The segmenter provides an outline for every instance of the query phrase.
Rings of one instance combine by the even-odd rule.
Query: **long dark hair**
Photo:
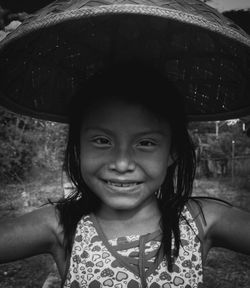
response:
[[[73,239],[77,224],[81,217],[98,209],[100,202],[98,198],[92,193],[82,178],[80,167],[80,132],[82,120],[85,112],[92,105],[98,101],[103,101],[122,97],[123,99],[144,105],[157,115],[166,119],[170,125],[172,133],[171,152],[174,162],[167,170],[167,174],[165,179],[158,194],[160,211],[162,216],[161,221],[163,233],[163,239],[162,243],[167,260],[169,269],[172,267],[173,259],[179,254],[180,240],[180,236],[179,223],[182,211],[192,192],[192,186],[195,174],[195,156],[193,144],[187,129],[187,122],[185,110],[185,103],[180,94],[176,86],[171,82],[162,76],[163,74],[155,68],[146,66],[142,63],[134,62],[124,64],[114,65],[96,74],[81,85],[71,103],[69,114],[70,115],[68,141],[65,157],[64,168],[68,176],[71,180],[75,188],[72,194],[68,197],[60,201],[56,206],[59,211],[61,224],[63,225],[64,231],[65,246],[66,254],[71,253]],[[175,243],[175,249],[172,249],[172,237],[174,237]]]

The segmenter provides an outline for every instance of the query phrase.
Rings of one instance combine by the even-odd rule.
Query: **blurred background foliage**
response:
[[[61,169],[65,147],[67,132],[67,125],[48,121],[39,120],[29,117],[17,115],[0,108],[0,179],[1,183],[7,183],[24,180],[29,174],[39,170],[57,171]]]
[[[247,135],[247,131],[245,123],[239,119],[232,119],[234,120],[220,121],[198,122],[190,123],[189,128],[191,134],[194,141],[197,161],[197,173],[196,177],[213,177],[226,176],[233,177],[237,175],[243,177],[249,175],[250,169],[250,139]]]

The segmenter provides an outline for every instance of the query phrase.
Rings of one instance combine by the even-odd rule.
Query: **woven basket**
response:
[[[243,30],[212,8],[198,0],[137,0],[133,1],[125,0],[88,1],[78,0],[64,1],[60,0],[53,3],[31,16],[21,25],[0,42],[0,105],[17,112],[35,117],[54,121],[67,122],[67,108],[74,92],[79,85],[111,61],[118,63],[123,60],[136,58],[153,63],[165,77],[174,81],[185,97],[187,113],[190,119],[195,121],[208,120],[218,120],[241,117],[250,113],[250,38]]]

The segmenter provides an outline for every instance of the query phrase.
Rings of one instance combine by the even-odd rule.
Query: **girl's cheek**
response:
[[[151,166],[147,173],[151,178],[155,179],[159,179],[160,181],[164,181],[165,177],[166,177],[166,173],[167,169],[165,165],[164,166],[160,166],[159,164],[159,166],[155,165],[156,166]]]
[[[147,173],[148,174],[156,177],[162,174],[164,174],[165,176],[168,166],[168,162],[169,158],[168,155],[162,154],[161,155],[157,155],[154,157],[145,157],[139,160],[138,163],[140,163],[140,165]]]
[[[85,157],[84,159],[81,159],[81,170],[82,174],[85,173],[83,174],[88,173],[90,173],[94,171],[96,166],[94,163],[95,161],[96,160],[92,158],[91,160],[89,157]]]
[[[94,153],[89,153],[86,151],[84,151],[88,153],[81,153],[81,172],[84,173],[92,173],[98,170],[105,165],[106,162],[107,164],[107,160],[106,157],[104,157],[103,153],[93,154]]]

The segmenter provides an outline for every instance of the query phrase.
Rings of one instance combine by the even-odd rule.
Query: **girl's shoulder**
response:
[[[39,233],[50,241],[52,247],[53,246],[57,246],[57,245],[61,246],[63,242],[63,229],[61,224],[58,210],[57,210],[55,205],[51,204],[49,204],[42,207],[36,209],[31,212],[24,215],[20,217],[19,221],[23,221],[24,225],[31,228],[32,230],[32,227],[36,226],[39,231]]]
[[[233,207],[228,203],[224,202],[219,199],[210,198],[206,197],[191,197],[187,203],[186,206],[189,212],[192,216],[192,218],[195,223],[198,230],[198,237],[201,243],[202,251],[202,257],[204,262],[210,249],[214,246],[213,239],[213,230],[220,220],[224,211]]]
[[[33,211],[33,212],[32,218],[33,217],[39,221],[41,225],[45,225],[57,238],[60,242],[63,242],[63,230],[62,226],[60,222],[60,218],[58,210],[55,205],[48,205]]]
[[[221,219],[226,212],[230,213],[231,210],[233,206],[229,203],[223,200],[215,198],[209,197],[191,197],[187,203],[187,207],[192,215],[195,221],[199,223],[200,229],[202,229],[202,233],[204,236],[202,237],[207,237],[209,232],[213,226],[217,224]]]
[[[190,199],[188,203],[192,208],[194,212],[194,220],[195,218],[199,219],[202,224],[203,234],[203,238],[202,240],[205,245],[206,250],[208,250],[212,247],[221,247],[233,250],[239,252],[243,253],[250,254],[250,214],[249,212],[233,206],[229,203],[219,199],[214,198],[202,197],[195,197]]]
[[[189,201],[188,202],[187,206],[190,207],[194,214],[194,217],[197,218],[197,217],[201,220],[202,220],[203,225],[206,226],[206,229],[210,228],[213,225],[220,219],[224,213],[232,211],[233,205],[230,203],[221,199],[217,198],[201,196],[202,197],[191,197]]]
[[[36,227],[45,228],[46,231],[51,231],[51,232],[56,234],[60,234],[61,228],[59,215],[57,210],[55,206],[51,204],[50,204],[43,206],[44,207],[37,208],[30,212],[22,215],[13,221],[13,225],[16,222],[22,222],[23,224],[27,224],[32,225],[30,226],[36,225]]]

